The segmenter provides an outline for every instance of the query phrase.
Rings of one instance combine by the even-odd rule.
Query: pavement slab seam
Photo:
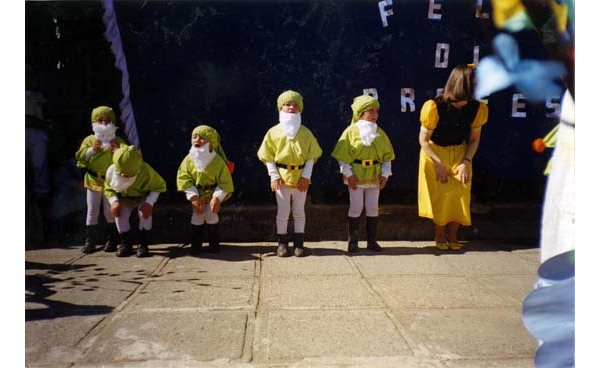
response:
[[[121,313],[130,303],[133,298],[143,290],[150,281],[152,276],[165,266],[170,260],[166,257],[159,262],[149,274],[147,278],[143,281],[116,307],[114,309],[111,313],[103,317],[94,327],[93,326],[75,346],[83,348],[83,357],[87,354],[91,348],[90,342],[94,340],[97,336],[101,336],[106,327],[110,325],[114,319],[119,319]]]
[[[395,316],[393,312],[393,306],[388,299],[379,293],[363,273],[360,267],[356,262],[353,257],[347,256],[348,261],[355,270],[361,277],[373,295],[377,297],[385,310],[387,316],[391,320],[398,332],[404,339],[414,356],[429,356],[429,351],[412,339],[406,328]]]

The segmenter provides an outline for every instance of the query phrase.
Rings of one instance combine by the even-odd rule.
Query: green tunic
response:
[[[365,146],[362,142],[359,129],[357,125],[353,123],[344,130],[339,139],[331,155],[339,161],[347,163],[351,165],[353,174],[358,178],[358,184],[378,184],[381,173],[381,163],[394,160],[395,158],[393,147],[386,133],[378,126],[377,131],[378,136],[375,138],[370,146]],[[379,164],[374,164],[368,167],[364,167],[361,163],[355,163],[354,160],[377,160]]]
[[[197,188],[199,196],[203,200],[210,200],[214,192],[215,186],[219,186],[221,190],[228,193],[225,200],[229,198],[234,191],[234,186],[232,177],[224,160],[218,155],[207,165],[204,171],[200,171],[196,166],[194,161],[189,153],[182,161],[178,169],[176,183],[178,191],[184,191],[193,187]]]
[[[141,167],[140,172],[136,175],[136,179],[132,185],[126,190],[124,192],[118,193],[112,188],[111,188],[108,180],[105,181],[104,186],[104,193],[108,199],[117,196],[122,204],[133,207],[139,205],[147,197],[150,192],[157,192],[161,193],[167,190],[165,180],[148,164],[144,162]]]
[[[85,156],[88,149],[92,147],[96,139],[94,133],[85,138],[75,156],[77,163],[77,167],[82,167],[95,172],[99,176],[95,176],[88,172],[87,171],[84,177],[84,187],[96,191],[102,191],[104,184],[104,176],[108,167],[112,164],[113,151],[100,149],[98,152],[92,154],[87,162]],[[116,136],[115,141],[119,146],[127,143],[121,138]]]
[[[312,132],[305,126],[301,124],[294,138],[289,138],[278,124],[268,130],[257,153],[259,160],[266,164],[266,162],[273,162],[277,164],[296,165],[303,165],[308,160],[315,162],[322,154],[322,150]],[[291,187],[296,187],[302,174],[302,169],[294,170],[289,170],[286,168],[277,167],[278,172],[285,184]]]

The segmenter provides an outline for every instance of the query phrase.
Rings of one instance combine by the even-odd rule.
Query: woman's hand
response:
[[[468,182],[469,178],[469,173],[468,166],[464,161],[458,165],[456,169],[456,176],[458,179],[462,184],[466,184]]]
[[[443,164],[434,162],[436,175],[436,179],[441,183],[447,183],[448,181],[449,172],[448,170]]]

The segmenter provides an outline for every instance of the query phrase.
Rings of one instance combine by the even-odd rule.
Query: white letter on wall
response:
[[[407,109],[407,104],[410,108],[409,111],[414,113],[415,109],[415,102],[414,104],[415,96],[415,92],[414,88],[402,88],[401,91],[401,111],[406,113]]]
[[[437,4],[436,5],[435,0],[429,0],[429,4],[428,17],[429,19],[440,20],[442,16],[441,14],[437,13],[435,13],[435,10],[440,10],[441,8],[441,4]]]
[[[546,101],[546,107],[551,110],[552,111],[550,111],[546,113],[546,117],[551,118],[559,118],[560,116],[561,104],[560,106],[561,98],[559,97],[548,97]]]
[[[438,43],[436,47],[435,62],[435,68],[447,68],[448,66],[448,57],[449,53],[450,45],[446,43]]]
[[[393,9],[385,9],[385,6],[390,6],[393,4],[393,0],[383,0],[378,2],[379,10],[381,19],[383,26],[383,27],[387,27],[388,25],[387,17],[393,15]]]
[[[378,96],[377,89],[375,88],[366,88],[368,89],[363,89],[363,95],[369,95],[378,100]]]
[[[512,101],[512,117],[519,118],[525,118],[527,113],[523,111],[519,111],[519,109],[525,108],[525,103],[519,101],[524,101],[526,97],[522,94],[513,94]]]

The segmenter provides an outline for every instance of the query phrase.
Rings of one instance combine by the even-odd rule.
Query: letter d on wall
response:
[[[435,68],[446,68],[448,67],[448,63],[450,46],[448,43],[438,43],[436,47],[435,62]]]

